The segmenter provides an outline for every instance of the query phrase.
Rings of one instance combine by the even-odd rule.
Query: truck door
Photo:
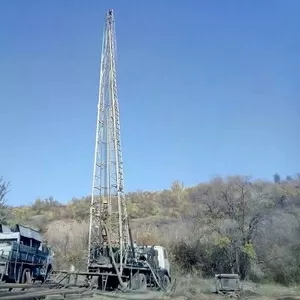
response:
[[[168,258],[168,254],[165,248],[163,248],[163,250],[164,264],[166,271],[167,269],[169,276],[170,274],[170,263]]]

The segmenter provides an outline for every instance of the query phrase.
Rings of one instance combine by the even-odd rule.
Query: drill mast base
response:
[[[90,263],[88,272],[101,273],[97,282],[98,289],[103,290],[130,289],[131,290],[145,290],[148,288],[154,288],[162,290],[166,290],[169,288],[171,280],[169,270],[160,265],[160,261],[164,258],[160,256],[160,252],[155,248],[162,249],[161,253],[166,250],[159,246],[146,247],[137,247],[135,250],[135,255],[131,254],[134,252],[129,252],[128,258],[126,263],[119,261],[117,255],[115,257],[99,255],[97,259]],[[117,249],[112,253],[118,253]],[[122,268],[122,273],[120,272],[120,268]]]

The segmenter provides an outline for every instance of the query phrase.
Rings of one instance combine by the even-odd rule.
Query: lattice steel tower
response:
[[[116,77],[116,51],[115,24],[113,11],[109,10],[106,15],[106,20],[103,38],[100,74],[99,92],[97,122],[92,193],[90,217],[89,242],[89,249],[107,249],[110,241],[113,248],[123,258],[118,262],[121,270],[126,256],[128,241],[128,224],[123,182],[123,170],[122,153],[120,137],[120,131],[119,108]],[[87,263],[90,264],[93,259],[91,252]]]

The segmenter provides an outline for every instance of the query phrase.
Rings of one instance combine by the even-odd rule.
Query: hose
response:
[[[128,290],[127,286],[126,285],[123,281],[121,276],[120,271],[119,271],[115,261],[112,248],[111,243],[110,237],[106,226],[103,223],[103,226],[105,230],[107,235],[109,248],[112,259],[112,263],[115,270],[120,284],[124,291]],[[158,287],[162,290],[164,290],[158,280],[156,275],[154,271],[148,262],[149,261],[145,261],[146,264],[150,270]]]
[[[145,261],[146,265],[147,265],[151,272],[158,287],[162,290],[164,290],[164,288],[162,288],[162,287],[157,279],[156,275],[154,271],[150,265],[147,261]]]
[[[113,253],[112,246],[111,247],[111,242],[109,233],[105,224],[103,224],[103,228],[105,229],[107,236],[108,241],[108,245],[112,260],[112,263],[117,275],[120,285],[123,289],[123,291],[126,290],[128,290],[127,285],[123,282],[121,273],[120,272],[118,269]]]

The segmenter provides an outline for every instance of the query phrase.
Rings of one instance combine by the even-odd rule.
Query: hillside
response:
[[[215,272],[239,272],[242,277],[256,281],[273,281],[288,285],[300,281],[300,176],[290,177],[280,181],[280,175],[274,175],[274,182],[267,182],[240,176],[217,178],[187,189],[178,181],[174,182],[170,189],[158,192],[137,191],[127,194],[128,211],[132,221],[134,235],[138,242],[147,244],[158,243],[165,245],[170,251],[177,272],[196,273],[208,278]],[[72,264],[79,268],[84,261],[86,252],[90,198],[73,199],[66,204],[61,204],[53,198],[35,200],[30,206],[11,207],[1,196],[5,192],[3,179],[0,183],[0,221],[9,224],[20,222],[40,229],[53,247],[56,254],[57,263],[62,267],[68,267]]]

